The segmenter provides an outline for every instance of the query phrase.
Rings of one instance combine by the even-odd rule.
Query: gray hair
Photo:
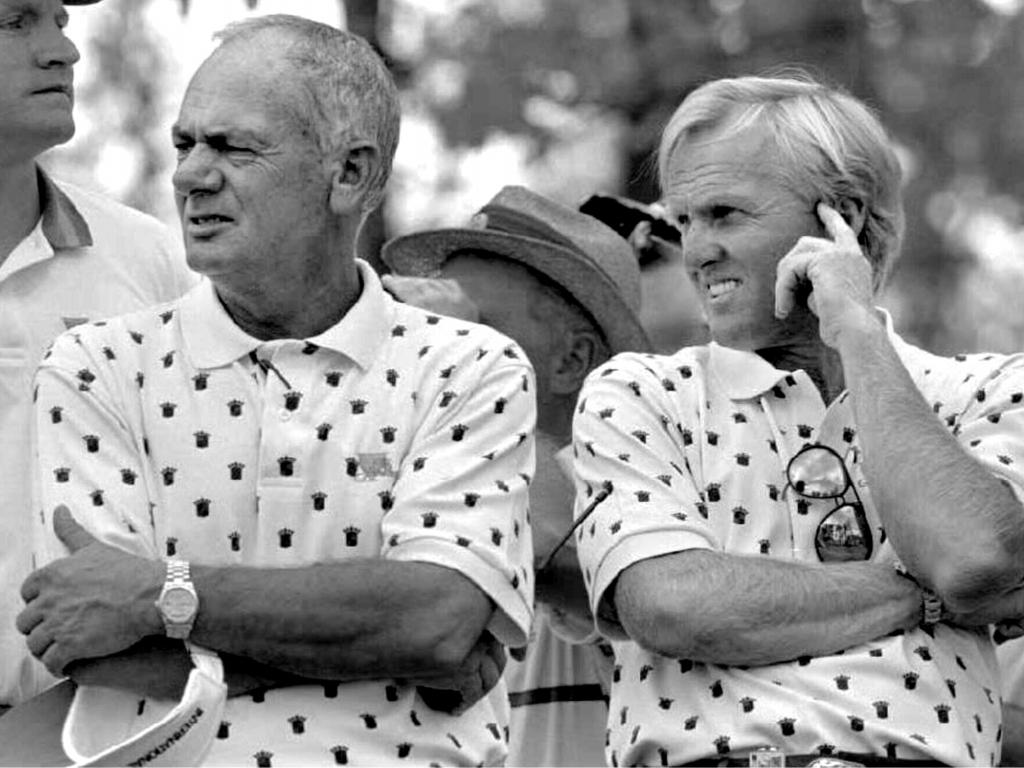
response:
[[[755,124],[768,127],[784,162],[793,172],[787,181],[801,194],[833,205],[843,198],[861,202],[866,219],[859,240],[873,269],[875,291],[884,285],[899,254],[904,228],[904,215],[901,194],[901,168],[891,142],[879,119],[867,106],[839,88],[820,83],[802,71],[779,76],[725,78],[706,83],[687,95],[669,120],[663,132],[658,152],[658,175],[664,186],[671,157],[681,143],[715,132],[719,138],[729,137]]]
[[[381,162],[369,186],[363,209],[368,212],[380,204],[391,169],[399,134],[400,112],[397,88],[382,59],[362,37],[330,26],[300,17],[283,14],[271,14],[232,23],[213,36],[224,46],[236,42],[249,40],[265,32],[286,34],[291,40],[283,58],[292,65],[305,91],[300,117],[312,127],[320,150],[326,157],[354,140],[370,141],[378,148]]]

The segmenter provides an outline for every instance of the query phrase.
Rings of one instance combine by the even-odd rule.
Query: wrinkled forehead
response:
[[[739,132],[710,133],[677,142],[669,158],[662,181],[663,201],[669,212],[696,204],[712,198],[742,196],[760,193],[765,185],[778,185],[791,178],[792,170],[780,155],[774,141],[763,129],[752,127]]]

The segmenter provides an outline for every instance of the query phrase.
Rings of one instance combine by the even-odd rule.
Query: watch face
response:
[[[160,601],[161,611],[166,619],[171,622],[184,622],[192,619],[197,606],[197,598],[192,592],[183,588],[171,588],[166,591]]]

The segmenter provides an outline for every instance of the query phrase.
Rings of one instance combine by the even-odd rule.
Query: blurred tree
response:
[[[400,82],[406,115],[402,134],[429,148],[392,187],[392,211],[400,210],[417,188],[434,214],[429,223],[450,223],[464,214],[450,203],[474,172],[464,161],[499,135],[536,171],[527,181],[571,204],[600,183],[644,201],[657,196],[651,162],[660,129],[681,98],[698,83],[724,75],[754,73],[785,65],[802,66],[842,85],[877,108],[901,148],[906,170],[907,235],[903,258],[886,301],[910,337],[940,352],[982,346],[1008,350],[1024,347],[1024,314],[1016,311],[1015,298],[1024,288],[1024,212],[1024,20],[1019,0],[694,0],[451,0],[441,10],[423,0],[339,0],[349,28],[365,36],[383,52]],[[141,20],[145,7],[156,0],[107,0],[121,11],[92,44],[105,74],[83,98],[110,100],[110,123],[99,136],[122,135],[136,158],[128,201],[151,210],[159,164],[167,162],[163,136],[151,137],[153,105],[171,58]],[[365,231],[361,251],[374,262],[387,223],[376,217]],[[160,0],[177,3],[183,13],[208,0]],[[523,177],[485,179],[496,187]],[[259,0],[239,4],[259,9]]]
[[[1024,196],[1024,92],[1019,85],[1024,69],[1024,19],[1015,6],[1006,12],[981,0],[831,0],[811,4],[802,0],[557,0],[478,0],[429,25],[412,86],[430,95],[437,69],[458,80],[458,88],[443,89],[433,108],[452,146],[478,144],[494,126],[535,136],[541,149],[555,137],[543,121],[531,120],[528,105],[550,101],[575,110],[597,103],[621,115],[629,126],[621,147],[622,192],[647,201],[657,196],[651,162],[660,129],[681,98],[696,85],[713,77],[760,72],[783,65],[801,66],[842,85],[875,107],[903,149],[907,170],[906,200],[908,224],[905,252],[888,298],[908,335],[939,351],[977,346],[979,319],[967,306],[979,297],[960,295],[968,274],[978,271],[977,244],[949,227],[951,205],[964,221],[965,206],[984,209],[995,198],[1019,202]],[[997,339],[999,347],[1024,346],[1024,321],[1008,316],[995,323],[1018,331]],[[1002,205],[1001,213],[1010,231],[1021,228],[1020,205]],[[1014,286],[1024,287],[1018,267]]]

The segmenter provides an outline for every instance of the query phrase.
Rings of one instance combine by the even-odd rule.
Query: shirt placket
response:
[[[300,547],[303,530],[303,493],[306,471],[303,438],[309,431],[307,412],[311,406],[305,397],[306,377],[295,363],[295,351],[291,348],[301,342],[283,341],[264,344],[257,348],[252,369],[260,399],[261,428],[257,483],[257,507],[260,520],[262,554],[272,561],[283,562],[290,560],[289,551]]]

